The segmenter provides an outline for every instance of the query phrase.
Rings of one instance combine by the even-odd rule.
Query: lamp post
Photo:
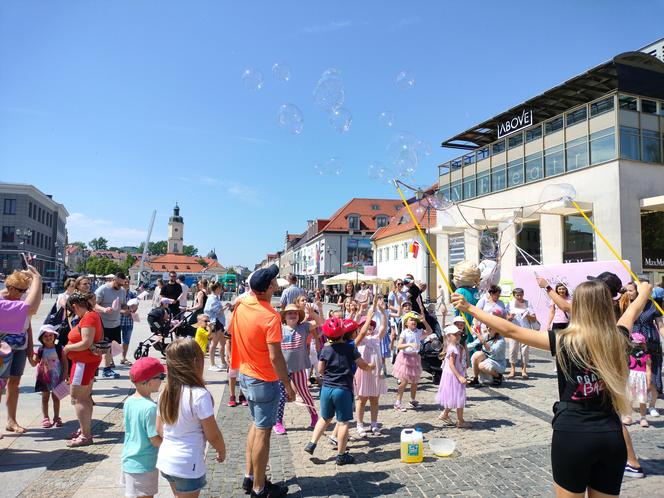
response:
[[[425,228],[425,233],[428,247],[431,247],[430,242],[430,215],[431,205],[427,197],[425,202],[422,204],[422,200],[425,199],[425,192],[421,190],[417,190],[416,194],[416,198],[420,206],[423,204],[426,210],[427,221],[427,225]],[[425,251],[426,253],[426,263],[425,282],[427,286],[428,295],[430,296],[431,292],[429,283],[430,273],[430,256],[429,251]]]
[[[18,228],[14,231],[16,236],[19,241],[19,251],[18,249],[17,254],[19,261],[19,268],[20,266],[20,253],[25,251],[25,247],[26,241],[32,237],[33,233],[31,229],[23,228]]]

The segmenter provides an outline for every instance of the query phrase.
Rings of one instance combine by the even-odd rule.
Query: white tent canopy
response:
[[[331,277],[322,281],[322,285],[342,285],[348,282],[355,283],[364,282],[370,284],[379,284],[392,281],[393,279],[366,275],[353,270],[352,272],[344,273]]]

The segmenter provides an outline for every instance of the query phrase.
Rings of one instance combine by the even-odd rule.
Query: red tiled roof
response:
[[[209,258],[204,258],[197,256],[188,256],[181,254],[176,254],[170,253],[165,255],[153,256],[144,265],[157,272],[168,272],[173,271],[187,273],[200,273],[207,269],[216,268],[223,269],[223,266],[219,264],[216,260]],[[208,264],[207,268],[199,263],[200,260],[204,260]],[[140,257],[132,266],[137,267],[140,265]]]
[[[360,231],[367,231],[372,232],[376,230],[376,217],[383,214],[389,218],[393,217],[397,213],[397,209],[402,203],[396,199],[377,199],[355,198],[349,201],[330,217],[329,222],[318,231],[338,231],[345,232],[349,230],[348,221],[348,215],[355,214],[360,216]],[[376,210],[371,209],[375,204],[380,208]]]

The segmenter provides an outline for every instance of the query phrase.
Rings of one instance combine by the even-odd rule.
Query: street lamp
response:
[[[31,238],[33,233],[31,229],[25,229],[17,228],[15,231],[16,237],[19,239],[20,251],[23,252],[25,244],[26,241]]]

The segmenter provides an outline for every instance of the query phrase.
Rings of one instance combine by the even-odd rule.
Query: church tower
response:
[[[180,209],[177,202],[173,210],[173,215],[169,218],[168,229],[167,253],[183,254],[183,234],[184,224],[183,219],[180,215]]]

